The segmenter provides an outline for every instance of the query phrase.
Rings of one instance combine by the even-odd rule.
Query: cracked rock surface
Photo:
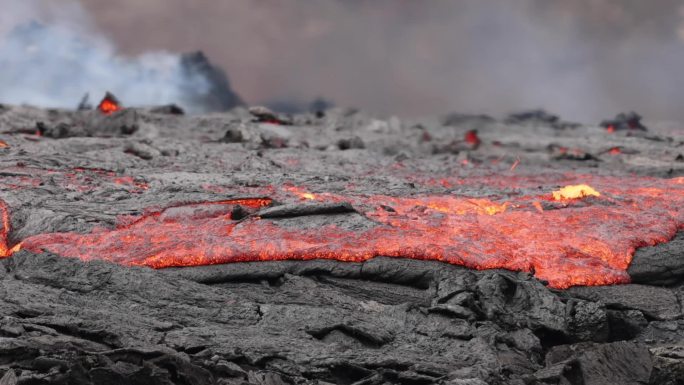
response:
[[[157,270],[22,251],[0,261],[0,385],[29,384],[461,384],[683,384],[684,372],[684,236],[681,232],[670,242],[637,250],[629,270],[632,284],[554,290],[527,273],[498,270],[478,271],[439,262],[380,257],[361,263],[321,260],[238,263]],[[8,145],[0,150],[0,197],[10,209],[10,243],[47,232],[86,232],[115,226],[121,218],[176,204],[240,197],[240,187],[275,185],[306,185],[315,190],[335,192],[352,182],[371,194],[406,195],[424,191],[485,197],[493,192],[469,186],[447,189],[413,184],[384,171],[401,164],[418,170],[463,169],[476,176],[479,166],[496,159],[508,171],[516,161],[530,172],[543,171],[674,177],[684,175],[684,164],[675,160],[684,150],[684,133],[666,125],[646,124],[650,130],[624,131],[596,140],[596,127],[567,124],[539,113],[516,115],[515,121],[463,115],[413,121],[375,119],[353,111],[333,110],[324,114],[277,117],[288,125],[255,122],[248,110],[198,116],[169,115],[160,110],[129,109],[105,118],[93,111],[77,112],[6,106],[0,109],[0,139]],[[312,204],[276,205],[262,210],[263,216],[292,228],[313,229],[329,222],[353,230],[373,225],[346,203]],[[557,157],[558,147],[579,148],[589,157]],[[463,134],[475,129],[481,141],[476,148],[463,143]],[[606,153],[615,146],[623,149],[620,157]]]
[[[667,322],[652,318],[652,314],[667,313],[670,302],[641,305],[637,300],[622,304],[599,292],[597,300],[586,300],[587,293],[554,292],[526,274],[498,270],[476,271],[435,262],[379,258],[361,264],[326,261],[267,262],[161,270],[123,267],[103,262],[83,262],[52,255],[21,252],[4,262],[0,286],[2,311],[0,356],[2,365],[17,374],[18,383],[294,383],[345,383],[367,382],[428,383],[623,383],[675,383],[682,369],[681,334],[684,322],[675,316]],[[677,299],[680,289],[666,289]],[[619,287],[626,292],[632,292],[630,285]]]

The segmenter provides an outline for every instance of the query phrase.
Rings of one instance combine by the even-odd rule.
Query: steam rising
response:
[[[350,105],[385,114],[415,115],[453,112],[483,112],[499,114],[541,106],[567,119],[595,122],[633,108],[648,119],[684,119],[684,83],[683,4],[681,0],[459,0],[448,1],[410,0],[300,0],[218,1],[146,0],[143,7],[139,0],[82,0],[98,22],[125,51],[135,54],[156,46],[179,51],[201,49],[228,72],[243,97],[254,104],[275,99],[309,101],[321,95],[339,105]]]
[[[206,94],[210,87],[206,78],[200,74],[187,71],[182,65],[179,55],[162,52],[155,52],[129,58],[118,55],[112,44],[90,26],[88,17],[78,3],[67,1],[57,6],[46,1],[2,0],[4,8],[0,44],[0,102],[51,107],[74,108],[86,92],[95,98],[100,98],[109,90],[116,94],[126,105],[141,105],[179,103],[191,109],[202,109],[192,101],[198,95]]]
[[[390,0],[262,0],[258,1],[170,0],[80,0],[92,16],[90,20],[76,3],[65,0],[50,2],[46,0],[0,0],[11,4],[4,17],[37,13],[35,5],[40,3],[41,16],[68,26],[50,34],[55,40],[46,45],[58,44],[62,59],[56,64],[46,55],[22,52],[11,63],[19,68],[11,76],[0,70],[0,101],[72,104],[88,89],[94,95],[108,87],[126,103],[161,103],[184,97],[179,91],[188,85],[202,89],[202,82],[179,75],[174,54],[147,54],[152,48],[182,53],[201,49],[228,72],[242,96],[253,104],[273,101],[305,103],[322,96],[340,105],[360,107],[377,113],[403,115],[442,114],[453,111],[501,114],[522,109],[543,107],[567,119],[594,122],[632,108],[649,119],[684,120],[684,75],[684,6],[680,0],[468,0],[440,1]],[[69,67],[68,76],[57,76],[76,47],[67,41],[93,35],[92,20],[126,55],[143,55],[132,59],[121,59],[109,43],[99,37],[88,66]],[[0,51],[2,61],[23,47],[14,45],[11,51]],[[21,76],[27,73],[50,73],[51,80],[47,83],[43,76]],[[49,3],[60,3],[61,11],[49,10]],[[63,12],[65,2],[78,11]]]

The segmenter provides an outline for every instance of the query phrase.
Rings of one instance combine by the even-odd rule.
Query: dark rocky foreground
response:
[[[672,242],[638,250],[629,271],[633,284],[552,290],[529,274],[497,270],[474,271],[444,263],[379,257],[364,263],[324,261],[258,262],[156,270],[21,251],[0,262],[0,384],[303,384],[307,383],[372,384],[684,384],[684,236],[681,231]],[[454,116],[410,122],[374,119],[348,111],[263,119],[279,124],[263,124],[246,112],[186,117],[145,110],[127,110],[105,117],[92,110],[78,113],[0,106],[0,136],[9,146],[1,150],[2,189],[0,197],[10,207],[13,243],[40,233],[67,231],[88,232],[97,226],[112,227],[118,216],[139,214],[148,207],[237,197],[243,187],[287,184],[305,185],[314,191],[336,191],[352,181],[369,193],[399,195],[432,192],[485,196],[493,193],[485,188],[460,190],[409,183],[392,172],[398,163],[418,173],[473,175],[495,172],[528,172],[574,172],[671,177],[684,175],[684,133],[665,125],[650,125],[648,131],[620,131],[607,136],[600,127],[576,126],[539,113],[515,115],[502,122],[483,116]],[[277,216],[273,218],[287,226],[312,228],[332,222],[351,227],[368,225],[354,212],[304,210],[293,216]],[[478,129],[478,141],[464,140],[464,133]],[[90,170],[111,170],[122,183],[109,183],[110,174]]]

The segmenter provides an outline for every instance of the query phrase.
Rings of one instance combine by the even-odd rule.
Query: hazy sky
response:
[[[276,100],[306,101],[322,95],[340,105],[355,106],[383,114],[416,115],[453,112],[482,112],[498,114],[526,108],[544,107],[571,119],[593,121],[633,108],[649,118],[684,120],[684,1],[680,0],[392,0],[144,0],[80,0],[96,28],[127,56],[154,50],[184,51],[204,50],[211,60],[226,70],[236,91],[250,104]],[[69,0],[51,0],[52,5]]]

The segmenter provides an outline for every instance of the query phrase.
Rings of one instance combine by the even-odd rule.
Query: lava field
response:
[[[572,124],[540,110],[519,113],[500,119],[482,115],[459,115],[409,120],[376,118],[347,108],[292,115],[277,114],[263,108],[238,108],[226,113],[186,115],[176,106],[125,108],[109,94],[97,108],[74,111],[0,105],[0,379],[0,385],[27,384],[442,384],[465,385],[502,384],[684,384],[684,129],[671,123],[645,122],[632,112],[594,125]]]

